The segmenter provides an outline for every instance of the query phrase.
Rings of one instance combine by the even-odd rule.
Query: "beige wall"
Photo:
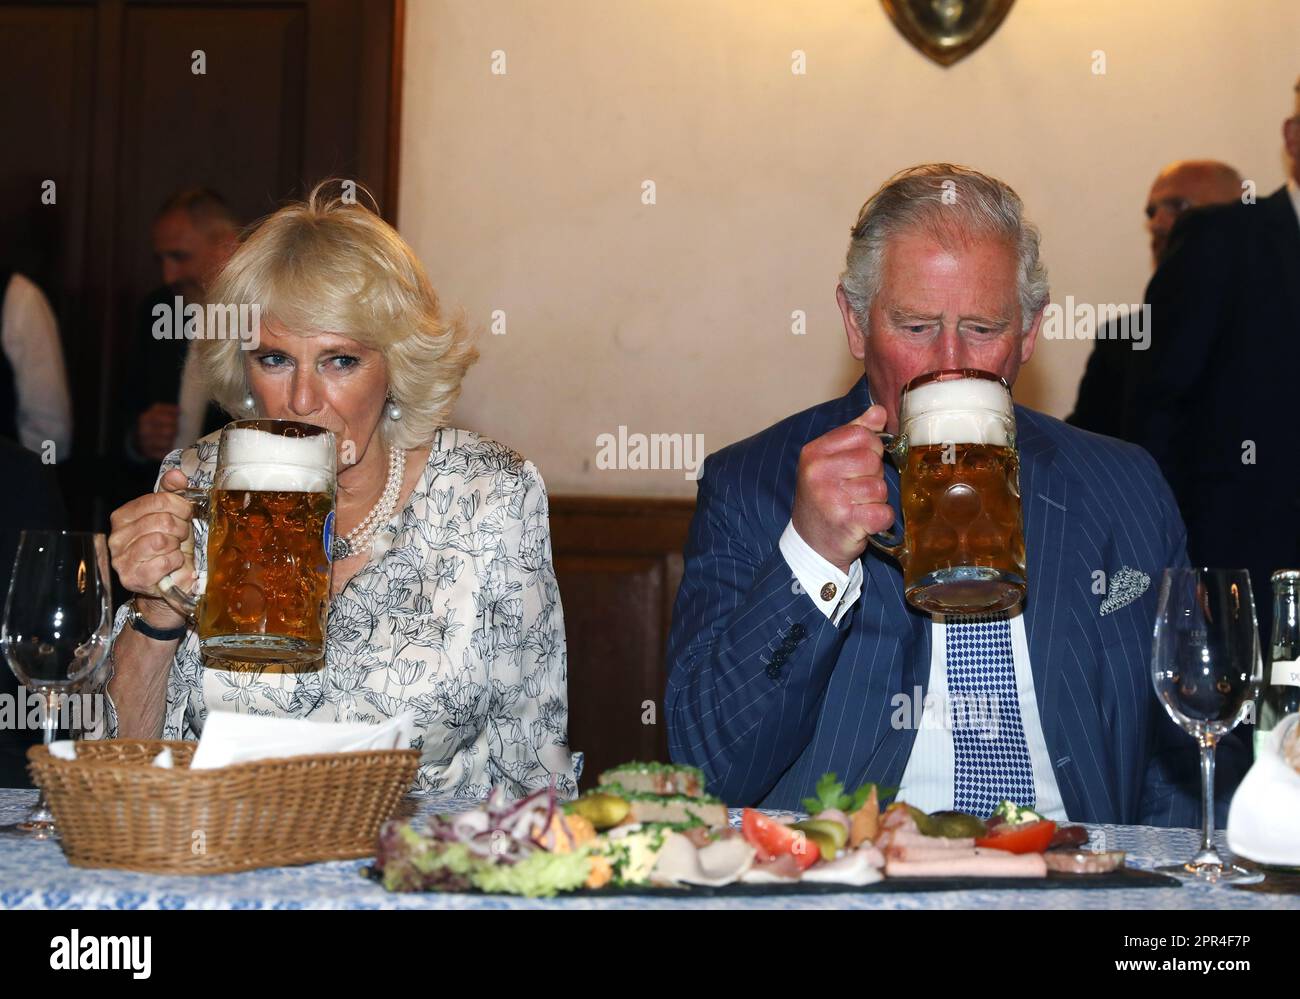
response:
[[[607,432],[703,434],[709,452],[845,390],[858,374],[846,350],[833,292],[851,223],[863,199],[890,173],[915,162],[950,159],[1002,176],[1019,191],[1042,229],[1055,300],[1138,302],[1150,266],[1140,211],[1156,168],[1173,157],[1227,159],[1266,194],[1284,179],[1280,127],[1300,65],[1300,4],[1290,0],[1020,0],[996,35],[977,53],[945,71],[922,57],[893,29],[877,0],[481,0],[408,0],[399,221],[447,304],[463,306],[482,334],[482,360],[468,377],[456,421],[505,441],[537,462],[552,493],[695,494],[683,471],[598,469],[596,437]],[[1090,343],[1044,341],[1015,389],[1019,400],[1058,416],[1068,413]],[[792,51],[806,52],[807,74],[791,73]],[[506,334],[490,333],[493,310],[505,310]],[[795,309],[807,313],[807,335],[790,331]],[[642,204],[644,180],[655,182],[657,204]],[[1106,74],[1093,74],[1093,51],[1105,52]],[[495,50],[505,52],[505,75],[491,72]]]

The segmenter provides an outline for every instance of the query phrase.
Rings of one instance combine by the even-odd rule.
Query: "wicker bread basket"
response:
[[[372,856],[379,828],[412,785],[420,756],[417,750],[368,751],[264,760],[199,771],[188,769],[196,743],[149,740],[78,741],[76,761],[53,758],[42,745],[28,750],[29,770],[46,795],[69,863],[79,866],[181,874],[219,873]],[[152,767],[151,761],[166,746],[173,752],[174,769]]]

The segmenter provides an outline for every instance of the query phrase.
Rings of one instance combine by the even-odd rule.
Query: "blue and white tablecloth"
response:
[[[362,860],[268,869],[236,874],[187,877],[77,868],[67,864],[58,842],[29,840],[0,836],[0,909],[420,909],[443,908],[824,908],[887,909],[918,908],[1011,908],[1142,909],[1147,908],[1300,909],[1300,894],[1270,894],[1224,886],[1187,885],[1166,889],[1019,890],[825,894],[796,896],[679,899],[644,896],[558,898],[545,900],[460,894],[393,894],[361,876]],[[1197,830],[1090,825],[1093,847],[1126,850],[1131,865],[1146,868],[1190,858],[1200,842]],[[0,789],[0,825],[19,821],[34,802],[36,792]],[[428,795],[415,800],[416,811],[451,811],[466,804]]]

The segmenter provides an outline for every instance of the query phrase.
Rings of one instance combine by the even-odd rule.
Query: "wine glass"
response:
[[[1224,860],[1214,848],[1214,753],[1217,742],[1238,724],[1245,705],[1262,679],[1262,660],[1249,574],[1246,570],[1180,568],[1165,570],[1162,581],[1153,642],[1152,676],[1156,695],[1174,721],[1199,742],[1201,757],[1203,829],[1200,851],[1186,863],[1157,868],[1162,872],[1208,882],[1254,883],[1264,877]]]
[[[113,622],[109,584],[107,542],[102,533],[47,531],[23,531],[20,537],[0,632],[0,649],[20,684],[44,700],[43,739],[48,748],[58,727],[58,707],[101,665],[108,651]],[[49,839],[55,835],[54,819],[42,788],[38,801],[25,820],[2,830],[39,839]]]

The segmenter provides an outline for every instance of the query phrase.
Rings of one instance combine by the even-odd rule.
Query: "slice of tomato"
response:
[[[1057,823],[1048,820],[1016,824],[1004,824],[994,827],[987,836],[975,840],[975,846],[997,849],[1017,854],[1038,853],[1044,852],[1050,844],[1055,835]]]
[[[800,870],[807,869],[819,859],[820,851],[816,844],[804,835],[754,809],[747,808],[742,811],[742,833],[747,842],[754,846],[761,861],[769,861],[780,855],[791,854]]]

